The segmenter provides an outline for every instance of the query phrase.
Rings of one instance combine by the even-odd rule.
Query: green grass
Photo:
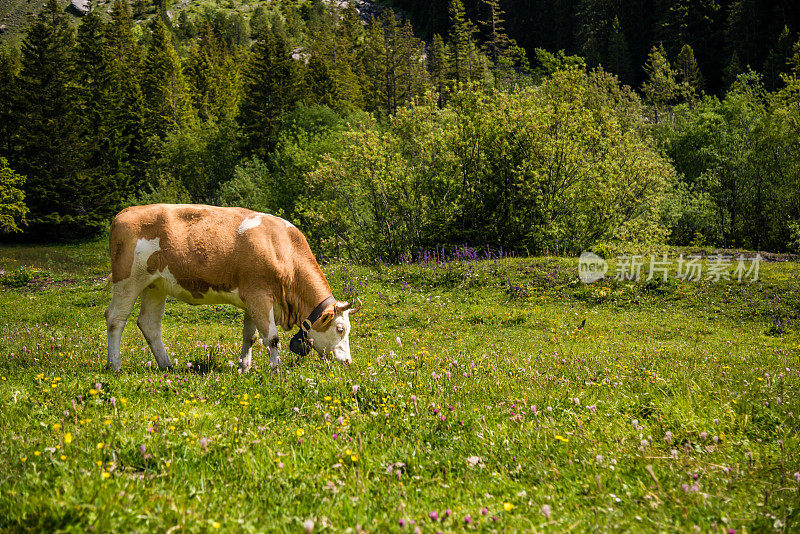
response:
[[[30,286],[0,290],[0,528],[12,530],[166,531],[175,525],[189,531],[303,531],[303,521],[314,520],[316,530],[421,531],[692,531],[791,531],[800,529],[800,436],[800,338],[795,326],[800,305],[797,262],[763,264],[759,282],[627,283],[605,280],[588,287],[577,281],[576,260],[558,258],[512,259],[430,266],[355,267],[338,264],[323,266],[339,299],[360,295],[366,307],[353,321],[353,366],[346,367],[309,356],[301,362],[284,350],[285,368],[271,373],[265,348],[255,349],[253,373],[237,373],[241,311],[168,302],[164,338],[179,363],[174,373],[160,373],[132,319],[123,338],[123,372],[106,373],[104,310],[110,296],[101,276],[109,271],[103,242],[76,246],[0,248],[0,269],[32,265],[41,269]]]

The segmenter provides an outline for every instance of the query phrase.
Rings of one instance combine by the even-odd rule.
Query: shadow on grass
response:
[[[222,372],[225,368],[219,363],[218,363],[213,355],[210,355],[205,358],[196,358],[188,361],[192,365],[183,371],[190,374],[205,375],[215,372]]]

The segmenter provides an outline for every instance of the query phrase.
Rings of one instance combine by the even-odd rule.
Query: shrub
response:
[[[26,286],[35,278],[37,270],[31,266],[23,266],[17,269],[3,273],[0,277],[0,284],[11,287],[21,287]]]
[[[309,179],[309,190],[301,205],[314,232],[331,237],[322,243],[335,255],[345,252],[356,259],[398,261],[417,250],[431,248],[442,243],[487,244],[531,252],[571,253],[585,249],[597,241],[661,242],[666,234],[660,219],[660,205],[673,170],[627,116],[638,105],[633,95],[612,94],[607,77],[592,82],[581,69],[561,71],[535,89],[491,94],[466,90],[451,95],[447,107],[440,109],[434,96],[398,112],[384,130],[367,125],[347,133],[340,153],[324,158]]]

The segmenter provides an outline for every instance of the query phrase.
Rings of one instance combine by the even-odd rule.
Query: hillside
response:
[[[44,9],[46,3],[39,0],[4,0],[0,5],[0,47],[18,47],[35,17]],[[181,0],[168,4],[168,16],[177,23],[182,12],[190,19],[195,19],[205,11],[221,12],[227,15],[240,14],[244,20],[249,21],[255,11],[259,8],[265,8],[269,5],[274,7],[275,3],[268,0]],[[133,0],[131,4],[134,18],[138,26],[151,19],[157,10],[156,3],[145,0]],[[361,0],[354,3],[363,19],[380,11],[381,7],[370,0]],[[71,5],[71,0],[57,0],[58,4],[70,17],[71,24],[77,28],[83,15]],[[96,11],[105,17],[110,14],[114,0],[99,0],[94,3]],[[91,0],[78,0],[89,4]]]

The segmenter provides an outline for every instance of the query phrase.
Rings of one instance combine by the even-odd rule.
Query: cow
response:
[[[344,363],[351,363],[349,336],[351,327],[349,317],[361,308],[336,299],[303,234],[293,225],[282,218],[241,208],[200,205],[156,204],[126,208],[112,221],[109,237],[112,297],[106,313],[108,344],[107,370],[121,370],[120,345],[123,329],[137,298],[142,296],[137,324],[162,370],[173,366],[162,341],[161,326],[167,295],[190,304],[230,304],[245,310],[239,366],[244,373],[250,370],[252,346],[260,334],[263,344],[269,347],[270,365],[274,369],[280,365],[280,346],[277,326],[290,331],[296,324],[301,327],[290,343],[290,350],[304,355],[313,350]]]

